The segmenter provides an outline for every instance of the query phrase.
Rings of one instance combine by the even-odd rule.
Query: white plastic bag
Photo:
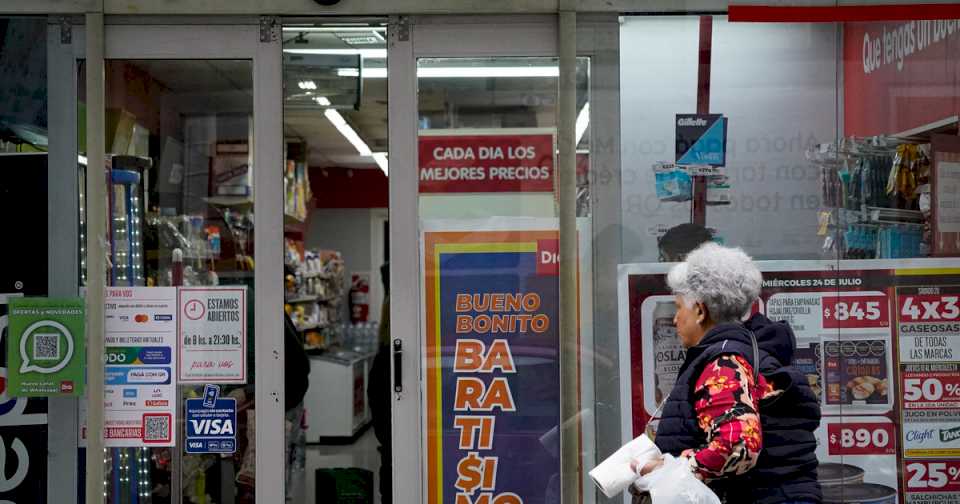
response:
[[[635,486],[639,489],[649,491],[653,504],[722,504],[714,492],[702,482],[694,476],[686,459],[677,458],[665,453],[663,465],[655,470],[638,479]]]
[[[631,467],[631,462],[636,463],[639,468],[660,454],[660,450],[646,435],[642,434],[622,447],[593,469],[589,474],[599,489],[608,497],[614,497],[622,492],[637,479],[637,474]]]

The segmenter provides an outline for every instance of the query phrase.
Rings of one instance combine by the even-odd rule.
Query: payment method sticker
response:
[[[114,288],[107,288],[105,319],[106,358],[104,399],[105,413],[104,435],[106,447],[121,447],[175,446],[176,384],[175,378],[177,329],[176,316],[176,287],[150,287]]]

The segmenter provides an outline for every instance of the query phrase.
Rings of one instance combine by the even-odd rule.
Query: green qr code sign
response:
[[[7,349],[8,361],[8,391],[12,397],[31,397],[77,395],[83,395],[84,329],[84,304],[81,298],[12,298],[9,303]]]

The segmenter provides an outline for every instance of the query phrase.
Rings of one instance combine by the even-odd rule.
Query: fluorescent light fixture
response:
[[[336,55],[359,55],[365,59],[383,59],[387,58],[387,49],[331,49],[309,48],[293,48],[289,49],[283,49],[283,53],[294,54]]]
[[[315,97],[314,99],[319,105],[324,106],[330,106],[331,102],[327,98],[323,96],[318,96],[320,97]]]
[[[418,69],[418,77],[425,78],[503,78],[552,77],[559,77],[558,67],[427,67]],[[363,68],[363,78],[387,78],[387,68],[379,68]],[[341,77],[356,77],[360,74],[356,68],[339,68],[336,74]]]
[[[559,77],[559,67],[551,67],[424,67],[418,68],[417,75],[423,78],[474,78],[521,77]]]
[[[380,168],[383,172],[385,176],[388,176],[388,167],[387,152],[376,152],[372,154],[375,161]]]
[[[323,113],[327,118],[337,129],[357,150],[360,155],[365,156],[371,156],[372,152],[365,142],[359,136],[351,126],[346,121],[336,109],[328,109]]]
[[[583,137],[589,124],[589,102],[585,102],[577,117],[575,125],[576,139],[576,145],[578,145]]]
[[[306,32],[371,32],[369,31],[383,32],[387,31],[385,27],[371,26],[340,26],[333,25],[329,26],[324,26],[320,27],[314,26],[305,27],[287,26],[282,29],[285,32],[293,32],[295,33]]]
[[[88,165],[88,161],[87,157],[82,155],[78,155],[78,163],[84,166],[86,166]]]
[[[298,83],[298,87],[303,90],[316,90],[317,86],[315,82],[311,80],[305,80],[303,81],[299,81]]]

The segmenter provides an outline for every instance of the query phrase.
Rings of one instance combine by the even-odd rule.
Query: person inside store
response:
[[[818,481],[815,431],[820,423],[820,403],[803,375],[790,365],[796,348],[795,336],[786,322],[773,322],[758,313],[743,322],[761,291],[762,275],[752,259],[740,249],[705,242],[669,271],[667,283],[675,298],[677,313],[673,321],[686,354],[675,386],[664,403],[654,442],[663,453],[683,458],[695,476],[702,480],[726,503],[789,504],[815,504],[823,501]],[[664,464],[661,457],[633,469],[643,476]]]
[[[664,235],[658,239],[659,259],[660,262],[676,262],[683,261],[687,254],[694,250],[702,244],[713,240],[713,233],[708,229],[702,225],[693,223],[684,223],[668,229]]]
[[[389,322],[390,302],[389,262],[382,264],[380,270],[384,294],[378,336],[378,350],[370,369],[367,393],[375,436],[380,445],[379,449],[381,461],[379,471],[379,490],[382,504],[390,504],[392,500],[392,445],[390,355],[390,326]]]

